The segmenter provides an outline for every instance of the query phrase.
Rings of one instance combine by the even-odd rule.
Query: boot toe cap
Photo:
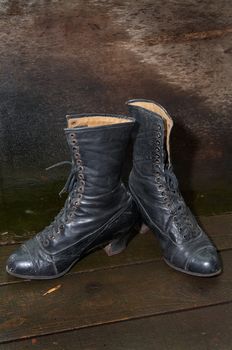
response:
[[[220,273],[222,269],[221,264],[221,262],[217,252],[215,248],[211,247],[206,247],[204,248],[203,248],[191,257],[188,262],[187,266],[187,270],[191,273],[201,276],[211,276],[216,275]]]
[[[35,270],[34,263],[26,247],[23,245],[11,255],[8,259],[6,266],[6,271],[10,274],[18,277],[27,278],[31,278],[29,277],[35,275]]]

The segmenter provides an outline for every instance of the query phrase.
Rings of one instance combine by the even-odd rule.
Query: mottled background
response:
[[[143,98],[154,99],[165,106],[174,118],[175,126],[172,137],[172,152],[174,166],[188,203],[198,212],[231,211],[232,207],[231,198],[232,192],[231,93],[232,13],[230,0],[214,1],[160,1],[142,0],[138,1],[102,0],[49,0],[43,1],[27,0],[0,0],[0,208],[1,233],[8,238],[9,232],[30,233],[48,222],[63,200],[56,199],[56,193],[69,169],[58,168],[48,173],[44,169],[51,164],[69,158],[63,132],[66,112],[126,113],[125,101],[130,98]],[[130,151],[127,156],[129,165]],[[130,169],[128,164],[125,174]]]

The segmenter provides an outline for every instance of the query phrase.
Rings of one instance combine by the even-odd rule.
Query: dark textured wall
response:
[[[42,1],[4,0],[0,6],[0,68],[0,186],[5,204],[7,200],[6,191],[15,187],[28,190],[28,185],[44,183],[50,179],[60,177],[64,170],[55,170],[50,174],[45,173],[44,168],[55,162],[69,158],[62,129],[65,125],[65,114],[72,111],[81,112],[103,112],[126,113],[124,102],[128,99],[141,97],[154,99],[165,106],[173,116],[175,123],[172,140],[173,161],[183,189],[198,191],[218,189],[231,189],[232,168],[231,153],[232,148],[231,137],[231,38],[232,34],[230,1],[222,0],[219,5],[216,1],[155,1],[144,0],[138,1],[51,0]]]

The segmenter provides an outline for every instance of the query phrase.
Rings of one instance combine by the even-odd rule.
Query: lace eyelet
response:
[[[74,145],[77,144],[77,140],[74,139],[70,142]]]
[[[46,238],[43,242],[43,246],[45,247],[49,246],[49,240],[47,239]]]
[[[78,169],[79,171],[83,171],[84,169],[84,167],[83,166],[79,166]]]
[[[63,224],[62,223],[59,227],[60,230],[64,230],[64,228],[65,228]]]
[[[53,238],[53,234],[51,233],[48,234],[48,239],[52,240],[51,239]]]
[[[158,139],[159,138],[161,137],[161,133],[159,131],[157,134]]]
[[[71,133],[70,132],[70,137],[73,138],[75,137],[75,134]]]
[[[82,199],[83,196],[82,193],[78,193],[77,197],[78,199]]]
[[[80,159],[79,160],[80,156],[80,153],[78,152],[77,151],[74,155],[76,159],[78,159],[77,163]]]
[[[160,141],[158,139],[156,142],[156,145],[160,145]]]
[[[81,172],[79,175],[78,173],[78,177],[81,181],[82,180],[84,179],[84,176]]]
[[[78,165],[81,165],[82,164],[82,160],[80,159],[78,159],[77,162]]]
[[[84,180],[80,180],[81,187],[82,186],[86,185],[85,184],[85,181]]]
[[[79,146],[73,146],[72,149],[74,151],[79,151]]]
[[[81,193],[85,192],[84,191],[84,186],[79,186],[78,188],[78,192]]]

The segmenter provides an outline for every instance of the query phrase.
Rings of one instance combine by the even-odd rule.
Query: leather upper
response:
[[[134,125],[134,119],[121,116],[107,115],[98,116],[98,120],[91,121],[91,115],[71,115],[69,119],[85,118],[84,125],[64,129],[70,150],[72,162],[72,168],[65,187],[69,191],[64,207],[49,226],[40,232],[33,238],[24,243],[9,259],[7,265],[8,272],[18,275],[34,276],[55,276],[63,271],[88,251],[113,239],[115,234],[121,229],[121,224],[126,229],[134,224],[134,209],[131,196],[121,181],[121,168],[131,131]],[[100,125],[93,126],[97,121]],[[89,119],[90,126],[86,125]]]
[[[167,149],[167,126],[163,117],[151,111],[139,106],[139,100],[133,100],[128,102],[129,113],[136,119],[136,124],[133,136],[134,141],[133,162],[133,167],[130,174],[129,183],[132,194],[138,205],[145,222],[156,234],[159,239],[163,252],[165,258],[173,265],[178,268],[200,274],[210,274],[220,270],[220,262],[215,248],[207,236],[199,226],[196,220],[189,209],[186,205],[178,187],[178,182],[174,173]],[[146,101],[150,104],[156,104],[152,101]],[[205,261],[201,256],[204,251]],[[133,101],[138,101],[135,106]],[[199,262],[197,257],[199,254]],[[143,102],[147,100],[140,100]]]

